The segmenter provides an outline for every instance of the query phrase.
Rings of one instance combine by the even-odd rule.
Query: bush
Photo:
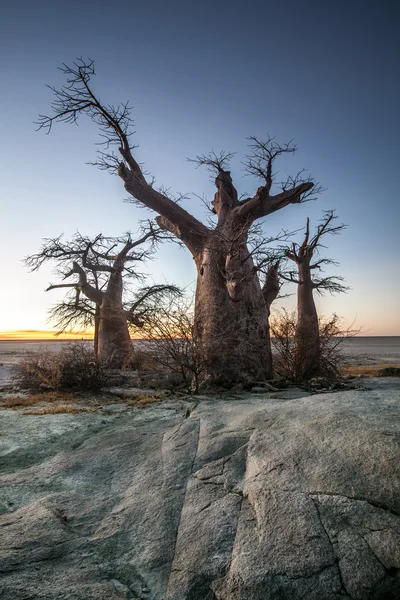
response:
[[[278,376],[282,376],[291,381],[298,383],[302,381],[302,371],[298,362],[298,356],[296,350],[296,342],[295,338],[297,321],[297,315],[296,311],[289,312],[284,309],[270,319],[271,342],[274,353],[274,369]],[[341,368],[346,361],[346,340],[357,335],[361,331],[344,327],[338,315],[334,314],[328,319],[319,318],[320,358],[318,376],[331,380],[335,380],[339,378]]]
[[[146,351],[147,359],[169,376],[169,381],[178,387],[183,386],[187,391],[197,393],[203,376],[205,372],[205,365],[201,349],[197,343],[194,333],[194,320],[191,304],[181,298],[174,299],[168,304],[159,306],[152,314],[150,319],[146,323],[142,331],[146,341]]]
[[[38,352],[26,352],[22,360],[14,367],[13,382],[21,388],[33,391],[56,390],[96,391],[105,386],[109,379],[109,375],[106,366],[98,361],[93,350],[84,342],[71,342],[62,347],[59,352],[52,352],[43,347]]]

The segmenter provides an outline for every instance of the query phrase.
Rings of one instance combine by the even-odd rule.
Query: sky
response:
[[[400,207],[398,191],[399,133],[399,41],[400,9],[396,1],[340,0],[333,2],[288,0],[208,1],[201,2],[120,0],[117,4],[87,1],[15,1],[2,4],[0,23],[0,161],[2,173],[0,180],[0,248],[2,279],[0,302],[0,331],[48,328],[46,310],[62,297],[62,291],[43,291],[54,279],[50,265],[37,273],[29,273],[21,260],[39,249],[43,238],[76,233],[118,235],[127,230],[136,231],[140,220],[156,215],[124,201],[127,196],[120,179],[86,164],[94,159],[98,134],[95,126],[83,118],[78,125],[56,124],[49,136],[34,128],[38,113],[48,113],[52,95],[46,84],[61,86],[63,77],[56,67],[80,57],[95,59],[97,75],[91,83],[104,103],[131,102],[135,124],[136,157],[156,179],[156,183],[177,192],[203,195],[211,202],[215,189],[207,173],[185,159],[213,150],[236,151],[230,170],[239,193],[253,194],[259,183],[244,175],[241,161],[246,153],[248,136],[275,135],[279,141],[295,140],[299,148],[295,156],[277,165],[280,175],[294,173],[304,166],[327,189],[315,202],[289,206],[266,218],[262,226],[267,234],[304,227],[308,216],[315,227],[324,210],[334,209],[347,228],[341,235],[327,240],[326,254],[341,264],[327,274],[342,274],[351,290],[346,294],[317,298],[318,312],[327,316],[335,312],[368,335],[400,335],[399,233]],[[192,258],[187,251],[171,244],[164,246],[148,269],[153,281],[193,286],[196,275]],[[184,205],[199,218],[207,218],[204,207],[193,194]],[[275,304],[289,308],[295,305],[295,294]]]

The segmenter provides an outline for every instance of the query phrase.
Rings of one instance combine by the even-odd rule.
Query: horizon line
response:
[[[81,339],[91,340],[94,336],[94,333],[89,331],[79,332],[71,332],[59,333],[55,330],[25,329],[20,330],[4,330],[0,331],[0,341],[25,341],[42,340],[63,341]],[[392,334],[380,334],[368,335],[361,333],[354,337],[400,337],[400,335]]]
[[[60,333],[56,330],[25,329],[20,330],[4,330],[0,331],[0,340],[26,340],[45,339],[57,341],[58,340],[71,340],[79,338],[89,339],[93,339],[93,332],[70,332]]]

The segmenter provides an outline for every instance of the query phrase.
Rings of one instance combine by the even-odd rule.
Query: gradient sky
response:
[[[273,1],[151,1],[121,0],[117,3],[82,1],[15,1],[2,4],[0,19],[0,119],[2,175],[0,179],[2,282],[3,288],[0,300],[0,330],[45,328],[47,308],[61,296],[61,292],[43,292],[52,277],[50,268],[30,275],[20,260],[38,249],[44,237],[75,233],[116,235],[128,229],[136,231],[139,220],[152,214],[122,201],[126,197],[121,180],[84,163],[94,158],[97,129],[84,119],[78,127],[58,123],[49,136],[35,130],[33,122],[39,113],[48,113],[51,94],[44,84],[60,85],[63,80],[56,67],[79,56],[95,58],[97,75],[92,84],[103,102],[130,101],[134,108],[136,155],[161,184],[175,191],[205,194],[210,201],[215,191],[205,171],[195,169],[185,158],[214,149],[236,150],[231,172],[239,192],[253,193],[259,184],[243,176],[240,160],[246,152],[246,136],[270,133],[284,142],[293,138],[300,148],[296,156],[277,166],[281,175],[306,167],[328,190],[314,203],[287,207],[265,220],[265,232],[302,228],[308,215],[314,224],[325,209],[336,209],[340,220],[349,226],[341,236],[330,239],[327,254],[342,264],[330,273],[343,274],[352,290],[347,294],[318,300],[319,311],[327,316],[334,311],[371,335],[400,335],[399,235],[400,207],[398,188],[400,83],[399,78],[399,41],[400,12],[396,1],[340,0],[335,2],[287,0]],[[188,252],[168,244],[151,265],[152,279],[188,285],[195,279],[195,268]],[[197,217],[204,217],[203,206],[194,197],[185,204]],[[295,304],[294,296],[281,303],[288,307]]]

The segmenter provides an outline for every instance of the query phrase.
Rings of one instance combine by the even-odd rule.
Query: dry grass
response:
[[[95,412],[97,408],[104,405],[104,398],[102,402],[92,398],[87,399],[86,406],[80,405],[76,403],[85,399],[81,396],[74,393],[62,392],[51,392],[37,393],[24,396],[17,396],[8,398],[0,399],[0,408],[16,410],[22,408],[30,408],[22,413],[25,415],[38,415],[68,413],[70,414]],[[122,402],[131,407],[143,408],[148,405],[161,402],[161,398],[159,395],[147,394],[134,397],[129,396],[122,399]],[[115,403],[115,398],[110,396],[107,403]],[[44,406],[37,406],[42,404]]]
[[[2,408],[16,408],[35,405],[41,403],[53,403],[58,402],[69,403],[76,402],[79,398],[76,394],[61,392],[46,392],[42,393],[33,394],[26,396],[17,396],[8,398],[4,398],[1,402]]]
[[[24,411],[23,415],[35,415],[58,414],[64,414],[91,413],[95,411],[95,408],[90,408],[82,406],[60,405],[50,405],[39,409],[33,410],[28,410]]]
[[[161,398],[159,396],[151,395],[142,395],[135,398],[133,398],[128,401],[128,405],[131,406],[136,406],[142,408],[149,404],[161,402]]]
[[[375,377],[377,376],[377,372],[384,368],[393,367],[398,367],[398,364],[381,364],[379,365],[372,365],[368,366],[364,365],[353,365],[343,366],[341,370],[341,375],[352,376],[356,376]]]

